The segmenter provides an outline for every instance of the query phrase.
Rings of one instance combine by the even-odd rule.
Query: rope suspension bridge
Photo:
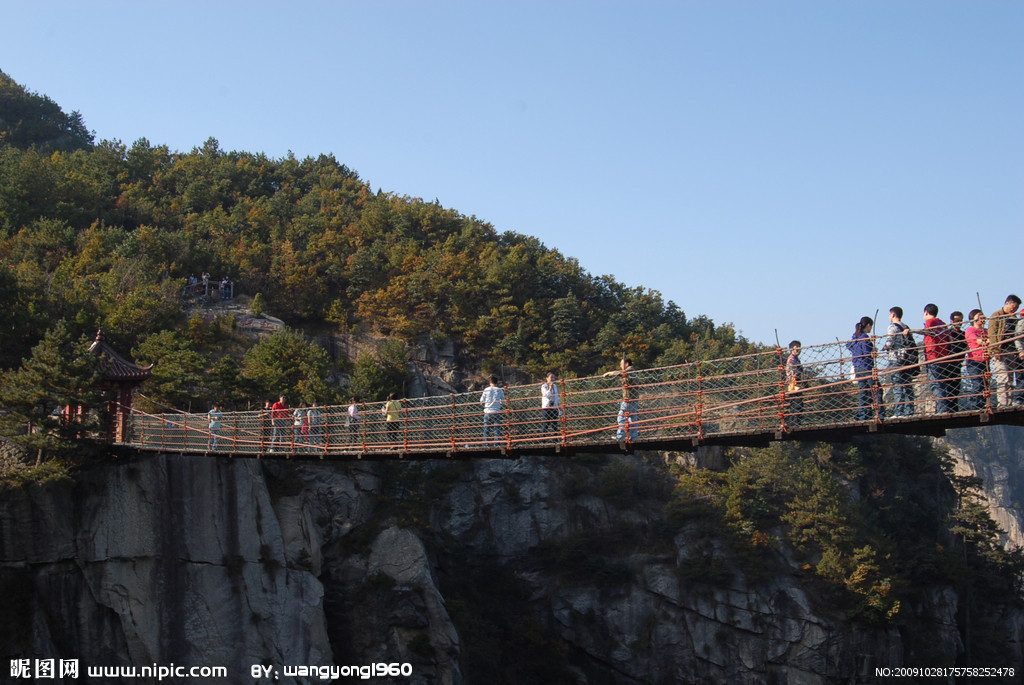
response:
[[[388,421],[382,403],[359,404],[359,421],[352,421],[346,406],[319,407],[296,418],[292,408],[285,417],[265,411],[223,412],[213,424],[209,413],[147,413],[132,408],[122,445],[141,450],[239,457],[338,459],[471,458],[645,450],[691,451],[703,445],[762,446],[781,440],[844,441],[859,433],[945,434],[946,429],[997,424],[1024,425],[1023,391],[1009,386],[985,365],[963,365],[964,352],[919,363],[899,365],[895,353],[871,350],[869,370],[863,357],[855,368],[848,343],[838,342],[802,348],[798,382],[786,370],[790,350],[778,348],[744,356],[558,381],[559,405],[555,411],[541,409],[540,384],[503,388],[505,398],[497,415],[489,415],[486,434],[480,391],[401,400],[401,410]]]

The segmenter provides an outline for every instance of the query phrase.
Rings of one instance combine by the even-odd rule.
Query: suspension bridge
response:
[[[138,450],[235,457],[328,459],[340,460],[514,457],[522,455],[569,455],[576,452],[631,452],[635,450],[691,451],[703,445],[760,446],[783,440],[844,442],[856,434],[887,433],[941,436],[947,429],[998,424],[1024,425],[1023,389],[1000,393],[1000,378],[986,364],[963,366],[963,352],[922,363],[900,365],[891,354],[873,348],[867,370],[862,359],[855,369],[846,343],[840,342],[802,348],[798,383],[786,378],[789,350],[778,348],[744,356],[557,381],[559,407],[542,410],[540,384],[503,388],[505,399],[485,423],[480,391],[400,400],[400,411],[385,415],[383,402],[358,404],[358,421],[352,420],[347,405],[273,413],[266,411],[224,412],[213,421],[208,413],[148,413],[132,408],[121,444]]]

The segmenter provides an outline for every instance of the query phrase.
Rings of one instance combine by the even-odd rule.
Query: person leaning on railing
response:
[[[980,308],[969,311],[969,319],[971,324],[965,331],[965,338],[968,350],[964,364],[963,385],[963,394],[961,398],[961,409],[966,411],[983,409],[985,404],[985,374],[987,370],[988,353],[987,332],[985,328],[986,318]]]
[[[788,398],[786,422],[789,426],[797,426],[803,421],[804,401],[801,393],[804,389],[804,369],[799,356],[802,348],[800,340],[792,340],[788,346],[790,353],[787,359],[785,368],[786,376],[786,391]]]
[[[989,316],[988,347],[992,370],[992,380],[995,392],[993,404],[1003,408],[1011,405],[1015,373],[1021,368],[1021,359],[1012,340],[1016,331],[1016,323],[1014,316],[1021,304],[1021,299],[1012,293],[1006,299],[1004,306]]]
[[[852,357],[852,362],[859,391],[858,398],[858,410],[856,416],[857,421],[869,421],[874,413],[872,401],[878,408],[878,420],[883,420],[885,415],[881,392],[878,382],[874,375],[874,358],[875,348],[870,336],[873,325],[873,319],[864,315],[856,325],[851,340],[847,345]]]
[[[911,384],[918,359],[916,344],[908,325],[902,322],[903,311],[901,307],[895,306],[889,310],[890,323],[887,330],[887,337],[883,349],[888,352],[890,366],[894,369],[890,375],[892,386],[893,416],[911,416],[914,412],[914,398]]]
[[[953,372],[951,363],[946,359],[950,353],[949,343],[950,339],[948,326],[939,318],[937,305],[930,303],[925,306],[923,313],[924,326],[923,333],[926,364],[925,369],[935,401],[935,413],[940,414],[948,413],[955,408],[951,399],[953,388]]]
[[[1017,406],[1024,405],[1024,336],[1024,312],[1021,312],[1016,321],[1014,337],[1016,337],[1014,343],[1017,354],[1016,363],[1017,367],[1016,374],[1016,391],[1013,398],[1013,404]]]
[[[630,374],[634,373],[631,359],[624,357],[620,360],[620,369],[604,373],[603,377],[609,377],[620,376],[623,390],[620,406],[617,417],[617,428],[616,439],[621,441],[625,440],[627,429],[631,441],[637,440],[639,436],[639,431],[636,425],[639,408],[636,393],[635,384],[631,383]]]
[[[968,349],[964,332],[961,327],[964,319],[963,312],[953,310],[950,314],[949,333],[949,354],[951,358],[949,365],[951,397],[950,401],[951,409],[955,412],[965,409],[964,403],[961,399],[964,392],[962,368]]]

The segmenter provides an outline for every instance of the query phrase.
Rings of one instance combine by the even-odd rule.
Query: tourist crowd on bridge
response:
[[[904,310],[896,305],[889,310],[889,323],[881,350],[887,362],[892,398],[888,405],[882,400],[883,387],[876,367],[879,353],[872,335],[875,322],[866,315],[858,321],[846,346],[851,355],[852,377],[858,387],[857,421],[885,420],[887,408],[891,417],[908,417],[916,414],[912,379],[922,367],[934,402],[934,413],[940,414],[1024,405],[1024,311],[1020,311],[1021,300],[1016,294],[1009,294],[1002,307],[986,317],[980,308],[970,310],[967,317],[969,324],[964,330],[964,314],[960,311],[951,311],[949,324],[939,318],[938,306],[930,302],[922,310],[923,327],[915,330],[903,322]],[[803,393],[807,390],[800,358],[801,344],[795,340],[790,343],[786,369],[787,390],[792,394],[788,410],[797,418],[803,413]],[[914,337],[915,333],[923,338],[919,345]]]
[[[949,323],[940,318],[938,306],[928,303],[922,310],[922,326],[914,328],[904,322],[904,310],[896,305],[888,312],[889,323],[883,335],[878,333],[875,321],[866,315],[857,321],[845,347],[849,354],[849,380],[856,385],[855,420],[860,422],[908,417],[926,413],[942,414],[1005,408],[1024,404],[1024,317],[1019,296],[1010,294],[1002,307],[986,317],[981,309],[971,309],[966,318],[960,310],[949,313]],[[295,450],[296,444],[315,449],[325,444],[326,417],[316,402],[290,407],[284,394],[274,402],[267,401],[261,416],[269,452]],[[829,385],[805,370],[800,340],[790,342],[784,368],[784,391],[788,429],[806,424],[807,403]],[[602,374],[606,378],[618,378],[622,387],[622,399],[617,401],[616,440],[636,443],[641,437],[639,382],[631,360],[623,357],[618,368]],[[493,375],[479,398],[483,446],[497,447],[502,441],[507,395]],[[538,429],[543,436],[557,437],[563,411],[556,374],[548,373],[537,392]],[[404,401],[391,394],[380,406],[381,438],[390,443],[399,443]],[[360,401],[353,396],[344,415],[344,431],[349,442],[355,443],[364,420]],[[209,410],[209,450],[217,450],[221,442],[223,412],[216,404]],[[921,372],[929,397],[915,397],[914,378]]]

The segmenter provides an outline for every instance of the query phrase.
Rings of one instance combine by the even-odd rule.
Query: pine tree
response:
[[[14,444],[36,452],[38,456],[63,454],[74,448],[78,440],[102,426],[104,406],[100,384],[99,359],[89,352],[89,340],[83,337],[76,342],[72,338],[63,319],[47,332],[43,340],[33,348],[31,356],[24,360],[21,368],[4,374],[0,386],[0,402],[7,410],[0,417],[0,433]]]

